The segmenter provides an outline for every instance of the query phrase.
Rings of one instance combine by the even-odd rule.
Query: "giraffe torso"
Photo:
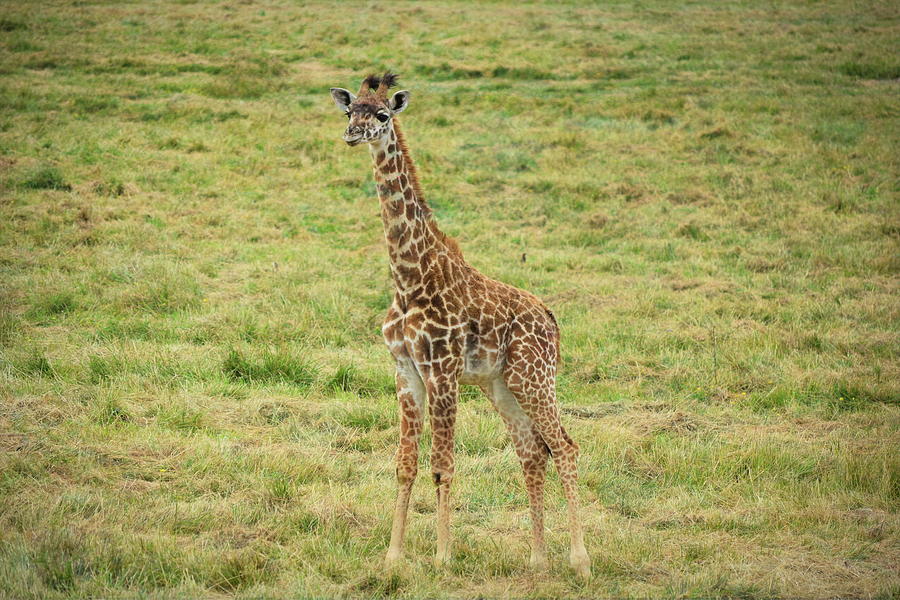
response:
[[[386,316],[382,330],[387,346],[397,360],[411,360],[418,370],[435,366],[444,371],[456,374],[459,382],[465,384],[484,385],[501,376],[507,363],[507,352],[511,339],[526,340],[536,347],[545,348],[546,365],[555,373],[559,335],[557,324],[549,310],[534,297],[510,286],[491,280],[469,267],[465,275],[429,295],[424,290],[409,303],[398,293]]]

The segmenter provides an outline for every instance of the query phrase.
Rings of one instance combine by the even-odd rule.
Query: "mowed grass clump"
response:
[[[897,11],[890,3],[760,3],[676,4],[654,0],[627,4],[333,4],[163,2],[156,4],[6,3],[0,17],[0,592],[12,598],[154,597],[763,598],[894,598],[900,589],[900,462],[900,313],[900,206],[897,195]],[[399,421],[392,362],[379,331],[393,293],[369,156],[339,139],[346,122],[327,93],[335,85],[355,90],[364,74],[391,69],[413,96],[402,123],[433,212],[475,268],[536,294],[551,307],[563,331],[558,389],[564,425],[581,447],[580,486],[593,578],[582,583],[568,570],[565,499],[551,467],[546,494],[550,571],[536,574],[528,568],[529,512],[520,466],[504,425],[478,388],[463,386],[457,413],[452,560],[435,569],[435,508],[426,417],[402,569],[386,574],[381,565],[390,534]]]
[[[887,60],[883,59],[882,60],[870,62],[847,62],[840,65],[840,71],[846,75],[863,79],[885,80],[900,79],[900,64],[887,62]]]
[[[395,382],[390,372],[362,372],[352,364],[341,364],[325,384],[325,388],[332,392],[347,392],[365,398],[381,395],[393,395],[395,390]]]
[[[57,167],[49,165],[40,165],[33,168],[25,174],[20,185],[26,189],[38,190],[42,189],[68,191],[71,190],[71,185],[67,183],[63,175]]]
[[[233,348],[229,351],[222,364],[222,371],[231,380],[252,384],[285,383],[301,388],[309,388],[316,379],[316,369],[309,364],[296,352],[287,349],[269,350],[256,357],[247,357],[238,350]]]
[[[33,353],[23,360],[20,368],[23,373],[38,376],[50,377],[55,373],[52,365],[46,355],[38,351],[34,351]]]

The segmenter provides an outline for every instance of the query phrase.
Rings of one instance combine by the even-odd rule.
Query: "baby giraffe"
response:
[[[396,387],[400,410],[400,440],[396,460],[398,491],[386,563],[393,566],[401,556],[410,496],[417,470],[419,442],[426,410],[432,427],[431,472],[437,491],[437,565],[449,560],[450,487],[454,476],[454,430],[460,384],[478,385],[488,396],[508,428],[523,470],[529,497],[533,538],[531,564],[540,570],[547,567],[543,517],[546,463],[552,455],[568,502],[572,566],[581,577],[590,576],[590,560],[584,545],[579,509],[576,461],[579,448],[561,425],[555,385],[559,348],[559,329],[553,313],[534,295],[484,276],[465,261],[456,242],[440,231],[424,198],[410,154],[396,116],[409,105],[410,92],[400,90],[388,98],[388,90],[397,82],[397,76],[390,73],[366,76],[357,95],[343,88],[331,88],[333,100],[350,121],[342,138],[350,146],[367,143],[372,158],[394,288],[393,300],[381,330],[396,364]]]

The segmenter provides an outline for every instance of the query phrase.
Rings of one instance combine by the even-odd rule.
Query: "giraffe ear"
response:
[[[403,90],[395,93],[391,98],[389,102],[389,107],[394,114],[400,113],[407,108],[409,102],[410,92]]]
[[[348,90],[341,88],[331,88],[331,95],[336,105],[343,112],[347,112],[349,109],[349,105],[357,98],[354,94]]]

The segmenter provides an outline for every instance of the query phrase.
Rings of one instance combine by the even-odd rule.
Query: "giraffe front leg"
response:
[[[437,546],[435,560],[436,565],[441,566],[450,560],[450,488],[454,472],[454,433],[458,394],[458,382],[447,377],[432,377],[427,383],[429,395],[429,408],[432,431],[431,469],[437,495]]]
[[[411,361],[398,361],[395,379],[400,410],[400,441],[396,458],[396,474],[398,485],[398,490],[393,519],[390,544],[385,560],[387,567],[395,565],[401,557],[408,513],[409,500],[417,471],[419,438],[422,430],[424,405],[426,396],[425,388]]]

